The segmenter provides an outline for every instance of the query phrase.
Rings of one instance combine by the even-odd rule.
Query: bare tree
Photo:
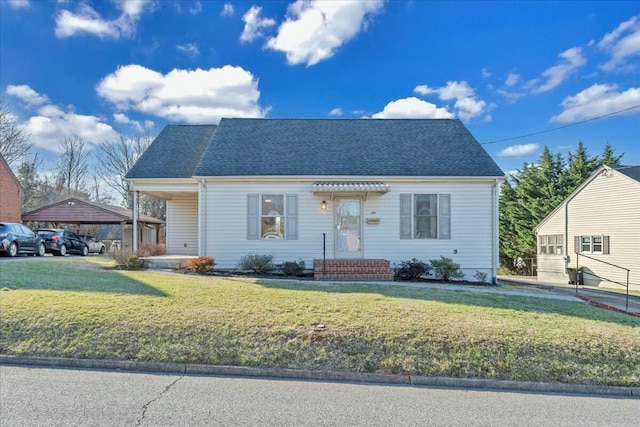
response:
[[[25,158],[30,153],[32,145],[30,141],[30,135],[22,129],[20,127],[14,115],[12,114],[8,105],[4,98],[0,96],[0,152],[8,164],[15,166],[18,161]]]
[[[89,152],[86,150],[84,141],[78,138],[72,137],[64,137],[59,143],[61,153],[57,162],[57,169],[56,184],[63,196],[67,197],[69,196],[82,194],[86,196],[85,182],[88,170],[88,160]]]
[[[150,134],[150,130],[146,129],[142,134],[137,134],[133,137],[128,137],[120,133],[119,139],[115,141],[105,141],[100,143],[96,155],[98,164],[100,164],[99,175],[109,187],[116,191],[123,199],[125,207],[130,208],[132,207],[131,189],[129,183],[125,180],[125,176],[145,150],[146,150],[155,137]]]

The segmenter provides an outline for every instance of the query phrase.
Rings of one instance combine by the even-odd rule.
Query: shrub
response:
[[[134,254],[132,254],[127,257],[126,262],[126,267],[129,269],[136,269],[143,268],[144,266],[144,261]]]
[[[139,251],[139,255],[142,257],[166,255],[166,246],[163,244],[141,244]]]
[[[116,262],[116,266],[120,268],[126,268],[127,266],[127,262],[128,258],[134,253],[131,250],[127,249],[124,249],[120,250],[116,250],[112,252],[111,251],[111,255],[115,262]]]
[[[395,276],[400,278],[404,280],[410,280],[419,278],[420,276],[428,274],[431,269],[430,265],[414,258],[408,261],[402,261],[398,266],[394,266],[394,272]]]
[[[305,261],[302,260],[298,262],[291,261],[283,263],[280,267],[283,274],[287,276],[302,276],[306,268]]]
[[[273,262],[273,255],[261,255],[253,253],[249,253],[241,258],[237,267],[242,270],[249,270],[259,274],[267,273],[272,271],[276,268]]]
[[[430,260],[431,264],[435,270],[436,276],[440,278],[445,281],[449,281],[451,279],[460,278],[464,278],[464,273],[460,270],[460,264],[454,263],[452,259],[442,256],[438,259]]]
[[[474,278],[479,282],[483,283],[487,283],[487,277],[488,277],[487,273],[479,271],[476,271]]]
[[[215,259],[211,257],[205,256],[200,256],[190,260],[188,264],[188,269],[198,274],[208,274],[213,272],[216,264]]]

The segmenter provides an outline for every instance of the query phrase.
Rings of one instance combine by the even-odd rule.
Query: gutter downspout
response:
[[[198,183],[198,251],[198,256],[204,256],[206,253],[206,189],[205,180],[203,177]]]
[[[492,277],[492,282],[495,286],[497,283],[497,275],[499,255],[499,224],[498,207],[499,201],[497,188],[500,183],[500,179],[496,179],[494,184],[492,187],[492,265],[491,269]]]

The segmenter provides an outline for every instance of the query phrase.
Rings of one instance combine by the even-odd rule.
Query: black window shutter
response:
[[[581,241],[580,236],[574,236],[574,253],[578,254],[579,253],[581,252]]]
[[[607,255],[610,254],[610,236],[603,236],[603,254]]]

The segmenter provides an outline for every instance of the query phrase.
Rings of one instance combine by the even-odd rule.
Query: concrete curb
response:
[[[640,387],[603,386],[593,385],[535,382],[525,382],[501,380],[435,377],[385,374],[303,370],[276,368],[247,367],[212,365],[132,361],[95,359],[82,359],[47,357],[24,357],[0,355],[0,365],[20,365],[63,368],[75,368],[165,373],[188,375],[205,375],[274,378],[300,380],[310,380],[424,386],[532,392],[622,396],[640,398]]]

